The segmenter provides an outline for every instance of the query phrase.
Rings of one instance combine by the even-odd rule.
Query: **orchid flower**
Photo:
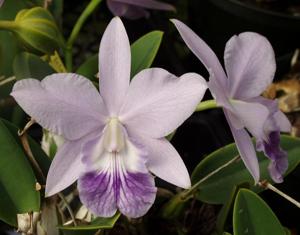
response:
[[[206,67],[210,75],[209,88],[215,98],[218,105],[222,106],[241,157],[257,183],[260,177],[259,166],[255,150],[247,130],[256,138],[257,145],[256,147],[258,151],[263,151],[271,161],[269,165],[269,172],[274,182],[282,182],[282,175],[286,170],[288,166],[287,154],[280,147],[280,131],[289,132],[291,127],[290,123],[286,117],[278,108],[277,101],[268,100],[260,96],[260,95],[272,81],[276,68],[274,52],[271,45],[266,38],[256,33],[248,32],[242,33],[238,36],[234,36],[227,42],[224,54],[226,73],[223,69],[217,57],[205,42],[196,35],[193,31],[180,21],[176,20],[172,20],[187,45],[190,49]]]
[[[154,0],[107,0],[107,3],[108,7],[113,14],[117,16],[123,16],[129,19],[136,19],[144,17],[149,17],[149,13],[146,9],[152,9],[170,11],[175,11],[175,9],[172,5]]]
[[[105,31],[100,44],[99,59],[100,94],[89,80],[79,75],[70,73],[54,74],[47,77],[40,81],[33,79],[25,79],[16,83],[11,94],[22,108],[43,127],[65,138],[65,143],[58,151],[50,167],[46,184],[46,195],[50,196],[64,189],[78,179],[77,183],[80,198],[83,204],[97,216],[108,217],[114,215],[117,210],[128,217],[135,218],[144,215],[154,202],[157,191],[152,173],[166,181],[182,188],[190,188],[190,178],[184,163],[175,149],[164,137],[171,133],[191,115],[207,89],[207,84],[202,77],[194,73],[187,73],[178,78],[165,70],[158,68],[146,69],[137,74],[130,83],[131,56],[129,40],[120,18],[114,17]]]

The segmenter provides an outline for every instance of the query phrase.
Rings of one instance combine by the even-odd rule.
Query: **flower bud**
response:
[[[21,10],[17,15],[15,19],[15,26],[11,29],[17,36],[25,48],[30,51],[37,54],[51,54],[61,46],[63,42],[62,37],[53,17],[46,9],[39,7],[34,8]]]

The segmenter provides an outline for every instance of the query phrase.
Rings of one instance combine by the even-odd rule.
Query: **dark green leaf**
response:
[[[19,51],[19,47],[17,46],[17,42],[15,38],[10,32],[6,31],[0,31],[0,75],[11,76],[12,74],[12,64],[15,54]],[[16,17],[17,12],[26,7],[26,5],[25,1],[15,0],[6,0],[3,5],[0,9],[0,20],[12,20]]]
[[[224,232],[225,225],[229,214],[231,211],[234,201],[235,198],[238,191],[238,187],[234,187],[228,198],[227,202],[224,204],[218,215],[216,223],[216,233],[218,234],[222,234],[222,232]]]
[[[173,219],[177,218],[182,214],[188,203],[188,201],[184,200],[182,200],[183,195],[180,193],[179,193],[173,197],[166,203],[164,205],[161,211],[161,217],[165,219]]]
[[[224,204],[233,188],[235,186],[243,184],[248,184],[251,189],[258,191],[262,189],[255,186],[253,179],[241,160],[237,162],[233,163],[220,171],[205,181],[199,186],[199,190],[197,194],[197,198],[202,201],[213,204]],[[230,144],[214,152],[205,158],[195,169],[192,175],[192,183],[194,184],[211,172],[218,168],[238,155],[238,152],[235,144]],[[289,166],[287,174],[293,170],[300,162],[300,139],[288,136],[281,136],[281,145],[284,150],[288,152]],[[270,160],[261,153],[258,153],[261,175],[261,179],[265,179],[271,181],[267,168]]]
[[[237,195],[236,200],[234,205],[233,218],[233,222],[234,234],[237,235],[251,234],[252,235],[282,235],[286,234],[284,229],[275,215],[268,205],[257,195],[253,192],[249,190],[245,189],[241,189]]]
[[[152,31],[139,39],[131,45],[131,54],[132,58],[131,71],[131,78],[135,76],[136,74],[142,70],[150,67],[157,53],[160,46],[163,35],[163,32],[159,31]]]
[[[59,228],[63,230],[93,230],[104,229],[108,229],[113,228],[114,224],[116,223],[120,216],[120,213],[116,213],[113,217],[109,218],[97,218],[92,221],[89,225],[80,225],[75,227],[73,226],[60,226]]]
[[[40,203],[40,196],[39,192],[35,190],[36,179],[34,174],[21,145],[16,137],[16,133],[12,133],[10,127],[6,124],[9,122],[0,119],[0,169],[1,167],[0,176],[0,193],[1,197],[0,204],[0,219],[13,226],[17,226],[16,218],[16,214],[34,211],[39,211]]]
[[[14,57],[20,50],[16,39],[12,33],[4,30],[0,30],[0,76],[9,77],[13,75],[13,71],[12,66]],[[18,11],[26,7],[25,1],[15,0],[6,0],[3,5],[0,9],[0,20],[13,20],[15,17]],[[10,83],[0,87],[0,98],[8,97],[11,91],[13,83]],[[0,116],[5,118],[10,119],[14,108],[10,108],[0,109]]]
[[[41,80],[42,79],[48,75],[55,73],[54,69],[47,63],[44,61],[39,57],[33,54],[31,54],[27,52],[23,52],[23,53],[18,54],[15,58],[13,65],[14,73],[16,77],[17,81],[26,78],[33,78]]]
[[[96,81],[97,80],[96,76],[98,72],[98,54],[92,56],[88,59],[77,69],[76,73],[81,75],[84,76],[92,81]]]

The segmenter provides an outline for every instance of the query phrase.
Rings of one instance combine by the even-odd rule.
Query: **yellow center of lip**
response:
[[[103,138],[104,148],[109,152],[120,152],[123,148],[125,144],[125,140],[124,131],[121,129],[123,128],[122,125],[118,119],[119,118],[114,117],[112,118],[110,118],[104,130],[104,134]]]

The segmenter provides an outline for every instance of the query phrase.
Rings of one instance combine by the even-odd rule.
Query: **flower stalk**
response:
[[[68,71],[72,71],[72,55],[73,45],[84,23],[85,23],[87,19],[93,12],[96,8],[102,1],[103,0],[91,0],[91,1],[82,13],[75,24],[67,42],[65,54],[65,60],[66,66]]]
[[[8,21],[0,20],[0,29],[4,30],[8,30],[12,31],[17,28],[17,24],[13,21]]]
[[[188,198],[197,190],[200,185],[211,177],[213,176],[223,169],[235,162],[239,160],[240,158],[239,154],[238,156],[235,157],[219,167],[207,175],[196,183],[190,188],[183,192],[182,195],[181,199],[184,200],[190,199]]]
[[[265,180],[263,181],[261,181],[257,184],[261,187],[265,189],[268,189],[276,193],[284,198],[299,208],[300,208],[300,202],[297,201],[293,198],[281,191],[267,181]]]
[[[220,106],[218,106],[215,100],[209,100],[201,102],[197,105],[195,112],[198,112],[211,109],[220,108]]]

